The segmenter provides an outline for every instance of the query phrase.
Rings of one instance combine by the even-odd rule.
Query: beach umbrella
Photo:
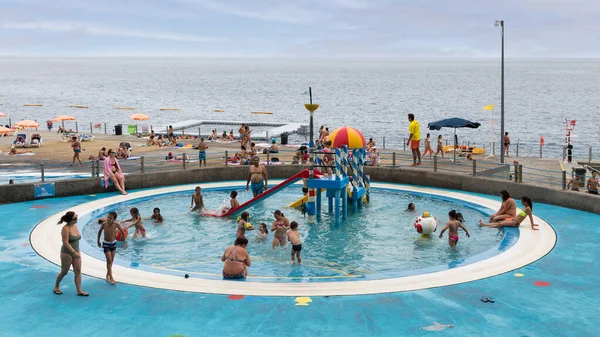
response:
[[[14,126],[28,129],[29,128],[35,128],[39,127],[40,124],[34,121],[30,120],[23,120],[14,124]]]
[[[144,121],[149,119],[149,117],[147,115],[139,113],[137,113],[128,117],[131,119],[137,121]]]
[[[352,149],[357,149],[366,147],[366,142],[365,138],[361,132],[354,128],[348,126],[344,126],[334,130],[328,135],[327,140],[330,140],[332,143],[332,148],[339,148],[345,145]]]
[[[146,115],[141,113],[137,113],[132,115],[128,117],[135,121],[144,121],[149,119],[150,118]],[[138,127],[137,123],[136,126],[136,132],[137,134]]]
[[[13,131],[12,129],[1,126],[0,127],[0,134],[5,134],[9,133]]]
[[[19,127],[26,129],[35,128],[39,127],[40,124],[34,121],[30,120],[23,120],[14,124],[14,126]],[[27,130],[27,136],[29,136],[29,132]]]
[[[431,130],[439,130],[442,128],[454,128],[454,161],[456,158],[456,151],[458,140],[457,141],[456,130],[458,128],[478,128],[481,124],[479,123],[460,118],[451,118],[447,119],[441,120],[434,122],[428,124],[428,128]]]
[[[61,116],[58,116],[53,119],[52,118],[52,122],[56,122],[61,121],[62,123],[62,127],[64,130],[64,121],[67,120],[76,120],[76,118],[71,116],[63,115],[59,115]]]

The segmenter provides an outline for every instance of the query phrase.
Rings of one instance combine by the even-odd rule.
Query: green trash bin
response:
[[[136,133],[137,127],[135,124],[132,124],[128,125],[127,133],[130,135],[132,135]]]

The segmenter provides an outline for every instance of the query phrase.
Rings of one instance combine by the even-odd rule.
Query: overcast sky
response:
[[[506,23],[506,57],[600,57],[600,0],[298,0],[170,0],[0,0],[0,55],[63,56],[190,56],[307,57],[380,57],[385,58],[408,57],[498,57],[500,45],[500,27],[494,27],[495,19],[504,19]]]

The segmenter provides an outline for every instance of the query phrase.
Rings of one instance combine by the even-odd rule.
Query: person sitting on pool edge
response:
[[[246,249],[248,241],[245,237],[238,237],[235,241],[233,246],[229,246],[225,251],[221,259],[224,263],[222,274],[224,279],[244,279],[247,275],[247,268],[251,266],[250,257]]]
[[[537,225],[538,224],[534,224],[532,213],[532,202],[530,198],[526,196],[521,197],[521,202],[524,207],[514,218],[515,219],[505,220],[498,222],[485,224],[480,219],[479,224],[482,227],[490,227],[494,228],[501,227],[519,227],[523,220],[528,217],[530,218],[531,226],[532,230],[538,230]]]
[[[502,197],[502,202],[501,206],[496,213],[490,215],[489,222],[496,222],[500,221],[514,218],[516,214],[516,204],[514,200],[506,190],[502,190],[500,193]]]
[[[451,210],[448,214],[450,220],[442,230],[438,238],[442,238],[444,232],[447,230],[449,231],[448,236],[448,243],[451,248],[455,248],[459,240],[458,231],[458,227],[465,231],[467,237],[470,237],[468,230],[463,226],[461,222],[457,220],[457,214],[455,210]]]

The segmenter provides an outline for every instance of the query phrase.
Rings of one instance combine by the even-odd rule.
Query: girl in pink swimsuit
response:
[[[290,227],[290,223],[288,219],[284,217],[283,213],[279,210],[276,210],[274,213],[275,220],[272,225],[271,231],[275,232],[274,233],[274,237],[272,247],[275,248],[278,246],[282,246],[282,247],[286,245],[286,235],[287,231]]]
[[[462,224],[461,222],[457,220],[457,211],[453,210],[449,212],[449,221],[440,233],[439,237],[442,238],[444,232],[447,230],[449,231],[449,236],[448,241],[450,248],[455,248],[457,244],[459,239],[458,232],[458,227],[465,231],[467,237],[470,237],[470,235],[466,228]]]

